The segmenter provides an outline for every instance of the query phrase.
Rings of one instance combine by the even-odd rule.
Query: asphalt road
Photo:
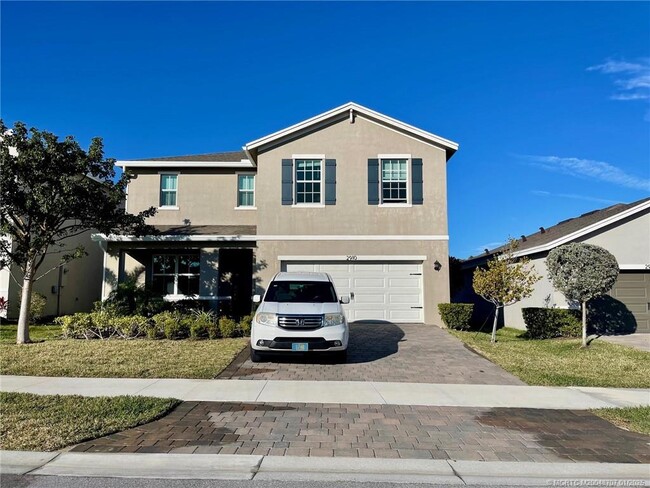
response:
[[[4,488],[156,488],[404,488],[408,486],[437,488],[456,487],[460,485],[419,484],[360,482],[303,482],[269,481],[193,480],[175,480],[128,478],[65,477],[53,476],[26,476],[4,475],[0,477],[0,485]],[[548,485],[541,485],[537,488],[548,488]],[[490,485],[498,488],[504,485]],[[463,486],[470,488],[468,484]],[[485,488],[486,484],[480,487]]]

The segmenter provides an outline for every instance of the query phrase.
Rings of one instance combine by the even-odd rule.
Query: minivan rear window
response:
[[[334,289],[331,283],[321,281],[315,282],[299,281],[273,281],[270,285],[266,295],[263,301],[285,303],[289,302],[308,303],[336,303],[338,300]]]

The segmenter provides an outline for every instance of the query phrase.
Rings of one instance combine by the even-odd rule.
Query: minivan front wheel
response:
[[[251,362],[255,363],[262,362],[263,360],[262,354],[260,352],[256,350],[251,347],[250,352],[250,356]]]

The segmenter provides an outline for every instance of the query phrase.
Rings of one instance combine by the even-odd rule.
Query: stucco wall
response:
[[[245,209],[237,209],[237,173],[253,173],[255,170],[180,168],[172,169],[168,172],[178,172],[177,210],[159,209],[156,215],[148,220],[149,225],[181,225],[188,223],[195,225],[255,225],[257,221],[256,210]],[[152,206],[159,208],[160,176],[158,169],[137,168],[132,170],[137,176],[129,183],[127,208],[130,213],[137,213]]]
[[[91,310],[94,302],[99,300],[101,295],[101,285],[103,253],[97,243],[91,240],[92,230],[63,241],[65,245],[62,249],[72,249],[81,244],[89,255],[72,261],[62,267],[59,314],[62,315]],[[59,270],[53,270],[34,283],[33,291],[45,296],[47,300],[44,315],[49,316],[57,315],[57,294],[53,292],[53,287],[57,286],[59,278]],[[19,300],[20,288],[13,279],[9,279],[8,296],[9,303],[8,318],[15,319],[19,316],[20,305]],[[37,272],[38,277],[59,263],[61,254],[48,254]],[[13,275],[20,283],[23,275],[15,264],[12,268]]]
[[[397,234],[408,235],[447,234],[446,169],[446,158],[445,151],[391,130],[358,116],[353,124],[345,120],[260,154],[258,160],[257,194],[258,218],[258,234],[285,235],[323,234],[348,235],[368,234],[372,235]],[[423,180],[424,204],[410,207],[391,208],[368,204],[367,185],[367,159],[377,158],[378,154],[410,154],[414,158],[423,158]],[[336,159],[336,204],[316,208],[281,205],[281,160],[291,158],[295,154],[324,154],[326,159]]]

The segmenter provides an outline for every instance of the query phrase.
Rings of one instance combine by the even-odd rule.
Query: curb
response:
[[[132,478],[183,479],[307,481],[340,481],[414,483],[512,485],[544,485],[573,486],[577,483],[618,482],[624,481],[626,486],[644,486],[650,478],[650,464],[493,462],[403,459],[290,457],[207,454],[154,454],[0,451],[0,474],[27,475]]]

